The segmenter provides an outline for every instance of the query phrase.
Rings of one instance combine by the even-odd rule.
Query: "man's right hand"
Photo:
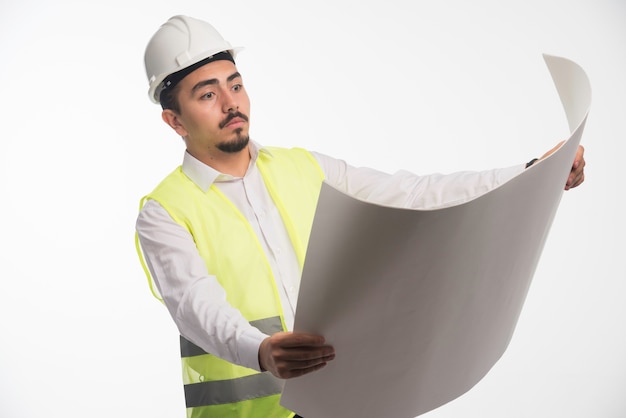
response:
[[[334,359],[335,355],[334,349],[331,345],[326,345],[324,337],[310,334],[286,332],[279,332],[265,339],[261,344],[259,350],[259,363],[263,371],[270,371],[275,377],[286,379],[300,376],[320,369],[326,365],[328,361]]]

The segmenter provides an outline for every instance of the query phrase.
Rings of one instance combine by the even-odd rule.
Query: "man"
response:
[[[145,58],[151,100],[162,105],[162,119],[184,140],[186,147],[182,165],[169,175],[144,200],[137,222],[137,234],[153,291],[164,302],[180,331],[185,395],[189,417],[290,417],[295,415],[279,406],[281,380],[313,372],[325,366],[336,354],[322,336],[288,332],[292,329],[302,265],[322,180],[343,191],[368,201],[409,208],[430,208],[447,206],[468,200],[507,181],[536,161],[505,169],[444,175],[419,176],[403,171],[392,175],[365,168],[354,168],[342,161],[317,153],[303,150],[263,147],[249,139],[249,99],[234,60],[237,51],[208,23],[185,16],[175,16],[168,20],[152,37],[146,49]],[[583,182],[585,160],[580,146],[565,188],[570,190]]]

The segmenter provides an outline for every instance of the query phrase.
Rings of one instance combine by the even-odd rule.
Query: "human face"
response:
[[[179,84],[178,99],[180,106],[180,114],[168,108],[163,111],[163,119],[183,137],[187,145],[187,150],[195,157],[203,161],[210,159],[220,158],[220,154],[229,154],[238,153],[247,148],[249,137],[249,115],[250,103],[241,76],[232,62],[224,60],[209,63],[197,69],[185,77]]]

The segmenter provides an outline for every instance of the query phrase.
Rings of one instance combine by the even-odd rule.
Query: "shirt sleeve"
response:
[[[495,188],[521,173],[524,169],[524,164],[505,168],[482,171],[464,171],[448,174],[440,174],[420,175],[404,170],[391,174],[368,168],[351,166],[345,162],[313,151],[312,154],[321,167],[326,176],[326,181],[335,188],[357,198],[373,203],[395,207],[415,209],[436,209],[460,204],[473,199]]]
[[[230,362],[259,371],[258,352],[261,341],[268,336],[249,324],[240,312],[227,302],[225,291],[214,276],[209,274],[190,233],[172,219],[165,209],[157,201],[149,200],[141,210],[136,223],[136,228],[146,263],[167,308],[182,335],[206,351]]]

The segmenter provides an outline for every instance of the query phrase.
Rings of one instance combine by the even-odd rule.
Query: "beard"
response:
[[[226,153],[236,153],[240,152],[246,148],[248,144],[250,139],[248,135],[245,136],[241,135],[242,129],[235,130],[236,138],[230,141],[220,143],[216,145],[219,150]]]
[[[219,143],[215,146],[221,151],[227,153],[237,153],[245,149],[249,142],[249,135],[242,135],[243,129],[239,128],[234,131],[236,138],[232,140]],[[248,116],[238,111],[230,112],[226,118],[220,122],[219,128],[222,129],[233,119],[237,116],[247,122],[249,120]]]

